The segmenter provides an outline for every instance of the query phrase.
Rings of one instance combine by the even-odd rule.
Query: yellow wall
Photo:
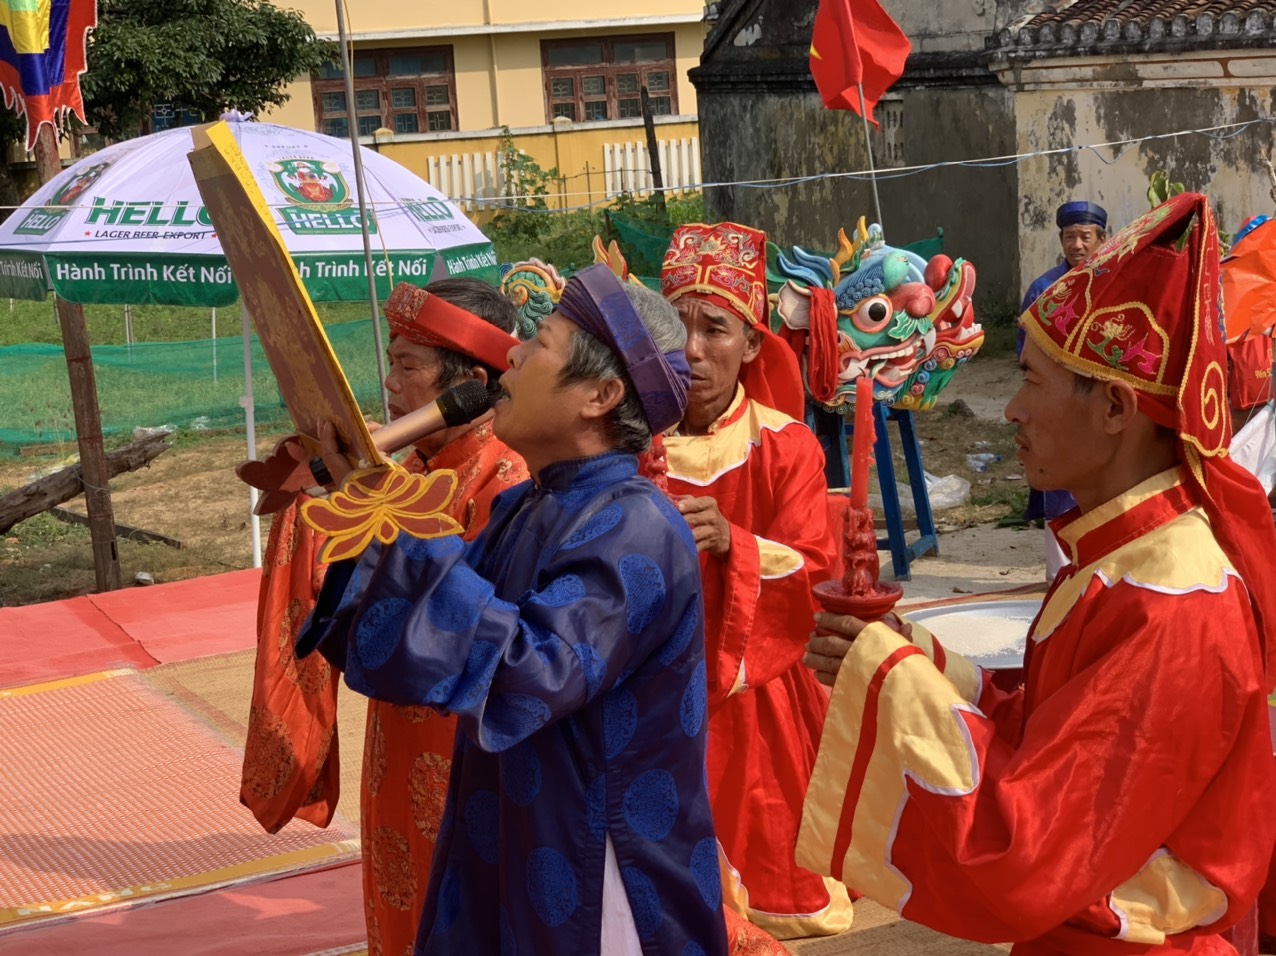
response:
[[[504,125],[514,128],[547,125],[540,44],[544,34],[518,33],[454,37],[451,41],[456,83],[459,131],[487,130]],[[697,65],[702,47],[702,26],[697,23],[651,28],[651,32],[674,32],[675,40],[678,106],[679,116],[696,114],[695,89],[687,78],[687,71]],[[289,88],[290,100],[282,107],[261,117],[267,121],[301,128],[315,129],[309,78],[302,77]],[[610,30],[606,31],[563,31],[552,34],[555,38],[622,35],[633,31]],[[374,41],[377,48],[420,45],[420,40]],[[492,65],[494,60],[497,67],[493,83]]]
[[[703,0],[630,0],[622,5],[611,6],[582,4],[577,0],[540,0],[534,5],[521,0],[449,0],[445,2],[413,2],[402,0],[347,0],[347,27],[352,34],[488,24],[545,23],[560,21],[605,19],[610,16],[643,17],[701,13],[704,8]],[[334,0],[290,0],[286,5],[299,11],[319,34],[335,33],[337,28]]]
[[[492,41],[502,38],[485,36],[457,37],[452,43],[457,100],[457,116],[460,130],[490,129],[501,124],[493,102],[493,60]],[[505,68],[501,67],[496,73],[498,79]],[[498,45],[497,63],[501,62]]]
[[[602,19],[609,16],[642,17],[702,13],[704,8],[703,0],[628,0],[623,4],[583,4],[576,0],[540,0],[533,6],[522,0],[490,0],[491,23],[543,22]]]
[[[515,127],[547,124],[540,42],[545,35],[521,34],[507,34],[495,36],[498,68],[498,91],[500,123]],[[687,72],[698,64],[703,45],[701,24],[693,23],[651,28],[643,32],[662,33],[674,32],[679,115],[696,115],[695,89],[687,77]],[[632,30],[611,29],[604,31],[563,31],[552,34],[555,39],[591,36],[615,36],[632,34]],[[471,124],[467,115],[459,117],[462,130],[485,128]],[[460,70],[460,51],[456,50],[457,69]]]
[[[259,117],[262,121],[295,128],[309,130],[316,130],[315,115],[309,76],[301,76],[286,89],[289,98],[282,106],[265,112]]]

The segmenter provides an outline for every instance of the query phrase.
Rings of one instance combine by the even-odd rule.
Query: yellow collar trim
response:
[[[1151,477],[1055,530],[1058,538],[1072,562],[1077,561],[1077,545],[1084,536],[1121,516],[1144,502],[1173,488],[1182,483],[1182,474],[1177,466]]]

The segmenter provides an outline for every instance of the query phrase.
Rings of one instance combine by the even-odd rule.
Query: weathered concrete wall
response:
[[[862,120],[854,113],[825,110],[815,92],[768,93],[764,92],[713,93],[702,90],[699,103],[704,181],[732,182],[810,176],[867,169]],[[905,243],[934,236],[937,226],[944,229],[946,253],[970,259],[978,268],[977,303],[980,308],[999,308],[1020,295],[1012,248],[1017,232],[1016,194],[1017,170],[1012,166],[995,169],[945,168],[878,182],[887,242]],[[898,92],[904,118],[902,163],[908,166],[1002,155],[1015,152],[1015,136],[1010,94],[998,85],[960,89],[922,88]],[[859,215],[874,220],[872,192],[867,182],[838,177],[779,188],[735,187],[705,191],[706,213],[711,219],[731,219],[763,228],[780,245],[799,244],[818,249],[833,249],[838,227],[853,227]]]
[[[1163,59],[1155,57],[1129,58],[1121,62],[1055,61],[1006,75],[1021,90],[1014,94],[1019,153],[1082,144],[1097,144],[1270,117],[1276,109],[1276,56],[1246,57],[1247,71],[1224,69],[1216,54]],[[1272,212],[1271,184],[1261,157],[1273,146],[1270,124],[1263,123],[1240,132],[1225,130],[1212,136],[1197,134],[1027,160],[1020,165],[1020,205],[1018,223],[1022,264],[1021,285],[1057,262],[1058,246],[1053,213],[1058,204],[1072,197],[1098,202],[1107,209],[1117,229],[1148,209],[1146,191],[1151,173],[1166,168],[1172,179],[1211,197],[1221,230],[1233,233],[1251,214]]]
[[[986,37],[993,31],[996,24],[997,0],[947,0],[941,3],[930,0],[884,0],[882,6],[909,37],[914,54],[923,54],[960,51],[975,52],[984,50]]]

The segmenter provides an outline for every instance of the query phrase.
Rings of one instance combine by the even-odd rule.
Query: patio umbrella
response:
[[[186,158],[194,146],[189,128],[177,128],[115,144],[84,158],[42,187],[0,226],[0,297],[43,300],[50,291],[72,302],[226,307],[239,296]],[[230,122],[230,126],[252,174],[256,177],[313,301],[367,301],[369,290],[351,142],[313,132],[258,122]],[[361,148],[377,294],[382,300],[399,280],[423,284],[436,277],[468,275],[497,281],[499,274],[493,245],[448,198],[402,166],[372,150]],[[248,317],[244,317],[247,424],[250,456],[255,452]],[[259,545],[254,524],[254,560],[259,560]]]
[[[79,161],[43,187],[0,226],[0,296],[42,300],[50,290],[74,302],[222,307],[234,302],[238,295],[186,160],[193,146],[189,128],[176,128],[112,145]],[[236,122],[228,124],[261,188],[314,301],[358,301],[368,296],[350,142],[317,133],[264,123]],[[372,241],[379,294],[386,295],[396,281],[425,282],[444,275],[477,275],[495,280],[499,274],[492,245],[450,200],[398,163],[364,147]]]

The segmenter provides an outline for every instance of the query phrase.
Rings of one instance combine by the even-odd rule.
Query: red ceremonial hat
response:
[[[802,422],[805,414],[805,397],[796,357],[784,342],[770,330],[766,274],[766,233],[737,223],[680,225],[675,231],[662,265],[661,290],[670,303],[687,296],[727,309],[762,335],[762,348],[756,359],[742,366],[740,378],[748,397]]]
[[[487,366],[503,372],[509,368],[508,353],[518,340],[485,320],[432,294],[428,290],[401,282],[394,288],[384,307],[392,339],[399,336],[421,345],[446,348],[463,354]]]
[[[1028,337],[1050,357],[1079,375],[1105,381],[1124,381],[1137,391],[1140,411],[1179,435],[1181,456],[1194,477],[1216,538],[1242,577],[1252,599],[1261,638],[1276,624],[1276,578],[1268,569],[1276,548],[1276,529],[1265,493],[1255,478],[1227,457],[1232,431],[1227,395],[1227,362],[1224,331],[1219,310],[1219,246],[1214,216],[1204,195],[1184,192],[1153,209],[1104,242],[1087,260],[1063,276],[1020,318]],[[1268,650],[1269,689],[1276,676],[1276,640]]]

